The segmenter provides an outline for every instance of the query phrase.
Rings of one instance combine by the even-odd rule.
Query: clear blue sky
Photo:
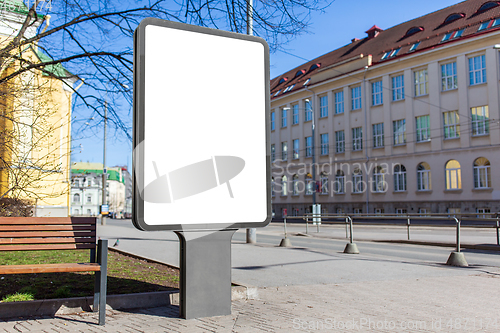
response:
[[[352,38],[362,38],[366,36],[365,31],[375,24],[384,29],[460,2],[453,0],[422,0],[418,1],[398,0],[337,0],[322,13],[314,13],[310,22],[309,33],[304,33],[283,47],[287,52],[305,59],[310,60],[349,43]],[[103,134],[102,130],[93,132],[93,137],[79,140],[74,140],[73,147],[72,161],[103,162]],[[132,144],[124,137],[108,137],[107,150],[107,166],[122,165],[131,165],[131,158]],[[271,79],[305,62],[304,60],[283,52],[278,51],[271,55]],[[78,148],[81,143],[82,149]]]

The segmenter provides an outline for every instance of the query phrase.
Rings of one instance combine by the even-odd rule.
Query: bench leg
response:
[[[100,265],[101,269],[100,271],[95,273],[94,305],[93,310],[94,312],[99,311],[99,325],[104,325],[105,323],[106,304],[107,284],[107,260],[108,244],[108,240],[99,240],[98,243],[97,260]]]

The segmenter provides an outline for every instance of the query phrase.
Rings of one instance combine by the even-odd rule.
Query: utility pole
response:
[[[106,219],[105,215],[102,210],[103,210],[103,206],[107,204],[106,199],[106,182],[107,178],[106,157],[106,148],[107,126],[107,115],[108,103],[106,99],[105,103],[104,124],[104,136],[103,157],[103,165],[102,186],[102,196],[101,217],[101,225],[105,225],[106,223],[105,219]]]
[[[253,0],[247,0],[247,35],[253,35]],[[256,228],[250,228],[246,230],[246,243],[256,243]]]

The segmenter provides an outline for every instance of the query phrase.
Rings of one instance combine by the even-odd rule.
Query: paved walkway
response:
[[[257,231],[262,243],[251,245],[243,243],[244,230],[238,232],[233,243],[233,281],[256,286],[257,296],[253,299],[232,301],[232,315],[192,320],[178,319],[178,306],[124,311],[108,310],[105,327],[98,326],[96,313],[58,316],[54,318],[21,318],[0,322],[0,331],[11,332],[295,332],[348,331],[371,332],[500,332],[500,253],[467,253],[470,268],[456,268],[443,265],[451,249],[410,245],[387,245],[395,248],[385,249],[383,253],[398,251],[398,256],[376,253],[375,243],[358,242],[361,255],[348,255],[341,253],[346,239],[321,239],[305,237],[293,237],[294,248],[282,248],[262,242],[269,236],[273,243],[279,233],[279,225]],[[119,247],[127,247],[162,259],[178,257],[178,244],[171,233],[155,233],[156,240],[121,239]],[[324,229],[324,235],[338,231]],[[316,248],[303,245],[313,241]],[[152,236],[141,234],[139,238]]]

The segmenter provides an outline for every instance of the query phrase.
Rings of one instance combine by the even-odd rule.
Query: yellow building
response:
[[[3,58],[0,76],[4,81],[0,83],[0,111],[2,116],[0,120],[0,196],[14,198],[29,199],[36,207],[34,216],[69,216],[70,176],[70,156],[72,87],[78,78],[59,65],[52,65],[22,72],[20,69],[23,64],[46,62],[51,59],[41,51],[36,44],[19,47],[6,54],[0,54]],[[26,8],[22,1],[0,1],[0,48],[4,48],[16,36],[26,17]],[[34,36],[40,24],[48,24],[48,18],[38,16],[38,22],[29,27],[23,37],[29,38]]]

